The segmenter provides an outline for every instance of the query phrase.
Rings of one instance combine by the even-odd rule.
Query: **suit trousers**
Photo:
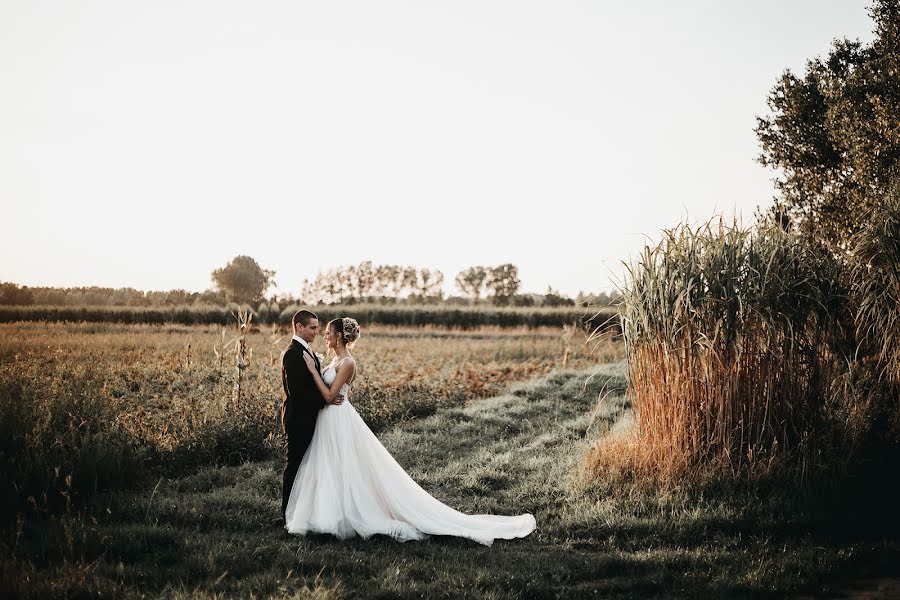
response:
[[[285,456],[286,462],[283,474],[282,501],[282,515],[286,517],[286,511],[294,480],[305,453],[311,443],[315,428],[315,414],[310,417],[308,422],[292,426],[287,429],[285,449]]]

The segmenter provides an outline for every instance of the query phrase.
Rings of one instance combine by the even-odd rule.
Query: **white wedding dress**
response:
[[[496,538],[508,539],[528,536],[537,524],[531,513],[514,516],[468,515],[448,507],[423,490],[398,464],[370,430],[349,401],[345,400],[341,405],[327,405],[319,413],[313,438],[296,475],[287,506],[285,528],[291,533],[304,535],[308,532],[327,533],[345,539],[358,535],[364,538],[377,534],[388,535],[399,541],[421,540],[430,535],[447,535],[467,538],[489,546]],[[334,379],[336,370],[329,366],[323,373],[323,379],[329,386]],[[346,384],[342,387],[345,397],[349,388]]]

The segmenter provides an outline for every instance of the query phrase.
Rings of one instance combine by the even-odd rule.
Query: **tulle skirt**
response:
[[[365,538],[377,534],[388,535],[399,541],[421,540],[430,535],[447,535],[467,538],[485,545],[491,545],[494,539],[508,539],[528,536],[536,527],[535,517],[528,513],[516,516],[467,515],[445,505],[426,492],[402,469],[367,426],[348,400],[339,405],[329,405],[319,412],[314,436],[298,470],[291,492],[286,512],[286,529],[295,535],[311,532],[332,534],[343,540],[357,535]]]

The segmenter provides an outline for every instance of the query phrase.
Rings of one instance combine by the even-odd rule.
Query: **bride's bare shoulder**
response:
[[[342,370],[351,368],[354,369],[356,368],[356,364],[355,360],[350,354],[336,361],[336,370]]]

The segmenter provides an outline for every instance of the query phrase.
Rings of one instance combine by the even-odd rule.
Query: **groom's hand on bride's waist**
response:
[[[345,399],[343,395],[339,395],[329,402],[329,403],[333,405],[337,405],[341,404],[344,400]]]

